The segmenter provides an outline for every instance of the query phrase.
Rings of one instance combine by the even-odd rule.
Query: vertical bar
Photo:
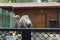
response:
[[[11,11],[10,14],[10,28],[12,28],[12,16],[13,16]]]
[[[4,9],[2,9],[2,21],[3,19],[2,24],[2,28],[6,27],[5,26],[5,19],[6,15],[5,17],[6,13],[6,10]]]
[[[5,15],[4,19],[5,25],[4,25],[6,29],[6,9],[5,11]]]
[[[57,17],[58,21],[57,19],[57,24],[58,28],[60,28],[59,25],[59,8],[57,8],[57,15],[58,13]]]
[[[60,27],[60,9],[57,11],[59,11],[58,15],[59,13],[59,29]]]
[[[8,9],[7,11],[6,9],[6,26],[4,27],[9,28],[10,26],[10,22],[9,19],[10,21],[9,14]]]
[[[31,32],[28,30],[24,30],[26,31],[22,31],[22,40],[31,40]]]
[[[8,26],[9,29],[10,27],[10,14],[8,9],[7,21],[9,22],[7,22]]]
[[[15,28],[15,21],[14,23],[15,19],[14,16],[13,18],[14,14],[14,8],[12,6],[12,27]]]
[[[2,12],[2,8],[0,8],[0,28],[2,28],[2,17],[1,19]]]

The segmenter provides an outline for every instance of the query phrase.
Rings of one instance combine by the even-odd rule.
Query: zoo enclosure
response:
[[[53,38],[52,40],[54,39],[57,40],[58,40],[58,37],[60,37],[60,32],[59,34],[60,30],[60,29],[54,28],[53,29],[49,28],[45,29],[44,28],[42,29],[0,29],[0,31],[7,31],[8,32],[8,36],[9,36],[9,31],[16,31],[18,33],[15,35],[20,34],[22,35],[16,39],[18,40],[39,40],[37,39],[42,40],[50,40],[48,39]],[[3,38],[7,36],[7,34],[6,36],[7,32],[4,37]],[[2,34],[4,34],[3,32]],[[21,32],[23,33],[20,33]],[[21,39],[19,39],[19,38],[20,38]]]

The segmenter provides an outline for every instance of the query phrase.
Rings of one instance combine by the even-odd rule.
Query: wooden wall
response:
[[[44,28],[49,27],[49,20],[54,19],[59,20],[57,18],[58,16],[57,9],[51,8],[47,8],[43,9],[39,8],[40,9],[27,9],[19,10],[15,11],[15,13],[21,15],[19,16],[25,15],[29,15],[30,18],[33,24],[33,27],[36,28]],[[44,11],[41,11],[42,10]]]

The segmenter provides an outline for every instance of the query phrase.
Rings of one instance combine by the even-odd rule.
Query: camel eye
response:
[[[28,19],[28,17],[25,18]]]

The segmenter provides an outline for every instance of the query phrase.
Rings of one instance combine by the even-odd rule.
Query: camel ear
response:
[[[19,16],[19,15],[15,15],[16,18],[21,16]]]

